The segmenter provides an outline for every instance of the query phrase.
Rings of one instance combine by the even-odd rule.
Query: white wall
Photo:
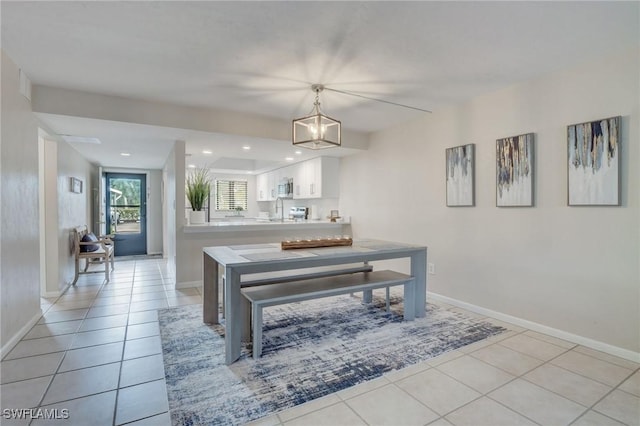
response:
[[[41,173],[43,173],[42,189],[44,197],[44,204],[39,205],[44,216],[43,227],[40,232],[41,244],[41,250],[44,246],[44,272],[39,279],[44,280],[43,296],[48,297],[54,297],[58,295],[61,287],[60,272],[61,267],[59,261],[58,198],[57,188],[58,184],[58,164],[57,143],[45,136],[42,147],[44,155]]]
[[[176,149],[182,150],[182,158],[184,158],[184,142],[180,141],[171,151],[167,159],[162,173],[163,191],[162,203],[163,221],[163,252],[164,258],[168,260],[169,271],[175,280],[176,267],[176,227],[177,223],[176,216]]]
[[[91,175],[93,166],[69,144],[63,141],[56,142],[52,141],[45,141],[56,145],[57,151],[57,185],[55,189],[57,196],[58,263],[59,271],[58,290],[62,290],[73,281],[75,270],[73,251],[73,229],[78,226],[87,225],[91,231],[92,222],[90,206],[92,195]],[[72,176],[83,181],[83,188],[82,193],[75,193],[70,191],[70,180]],[[54,255],[50,251],[47,255]]]
[[[1,101],[0,194],[0,344],[2,356],[40,316],[39,249],[39,220],[38,205],[39,201],[38,180],[38,132],[37,121],[31,110],[30,102],[19,93],[19,68],[2,50],[1,57],[1,82],[2,92]]]
[[[428,290],[464,302],[600,342],[631,354],[640,352],[640,177],[637,166],[640,160],[639,101],[640,52],[635,49],[613,57],[591,61],[577,67],[477,98],[469,102],[373,135],[367,152],[344,158],[342,163],[341,210],[351,212],[355,237],[375,237],[428,245],[429,261],[435,263],[436,275],[429,275]],[[622,207],[567,207],[566,125],[618,115],[622,115]],[[497,208],[495,200],[495,139],[535,132],[535,208]],[[445,203],[445,148],[470,143],[476,143],[476,208],[446,208]]]
[[[175,249],[174,256],[175,260],[176,282],[178,283],[187,280],[183,277],[190,274],[189,265],[189,255],[185,249],[187,246],[183,230],[186,221],[183,213],[185,209],[185,165],[186,145],[185,141],[176,141],[172,154],[167,162],[167,168],[172,174],[171,179],[173,186],[173,191],[174,221],[172,225],[172,233],[170,238],[174,238],[175,242]]]

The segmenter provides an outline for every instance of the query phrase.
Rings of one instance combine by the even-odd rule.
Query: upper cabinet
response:
[[[294,199],[333,198],[339,198],[339,159],[331,157],[318,157],[295,165],[294,182]]]
[[[257,201],[274,201],[277,197],[277,180],[275,172],[269,172],[267,173],[263,173],[256,176],[256,193]]]
[[[274,201],[278,196],[278,185],[283,177],[293,178],[293,199],[339,198],[339,180],[340,162],[339,158],[329,157],[318,157],[313,159],[302,162],[286,167],[269,172],[260,174],[256,176],[256,193],[257,201]]]

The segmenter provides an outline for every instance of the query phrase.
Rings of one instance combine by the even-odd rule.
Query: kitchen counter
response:
[[[294,238],[319,237],[331,237],[339,235],[352,235],[351,222],[331,222],[327,219],[319,220],[285,221],[270,221],[266,219],[258,220],[254,218],[235,218],[224,218],[200,225],[183,225],[182,235],[176,248],[182,255],[181,262],[182,274],[176,285],[178,288],[202,286],[203,254],[203,247],[261,244],[277,242]]]
[[[185,225],[183,229],[184,233],[226,232],[278,231],[309,230],[314,229],[337,230],[342,229],[342,225],[348,225],[348,222],[332,222],[328,220],[287,220],[283,221],[277,220],[273,221],[256,219],[233,219],[231,220],[225,220],[213,221],[203,224]]]

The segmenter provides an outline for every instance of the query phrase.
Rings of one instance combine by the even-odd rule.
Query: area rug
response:
[[[210,326],[202,323],[202,305],[192,305],[158,311],[159,315],[168,397],[173,425],[238,425],[376,378],[387,372],[403,368],[505,331],[502,327],[432,304],[427,304],[427,316],[411,322],[403,322],[401,298],[392,297],[392,312],[386,313],[384,299],[374,297],[374,303],[364,306],[359,298],[346,295],[264,309],[263,356],[257,360],[252,359],[249,345],[244,346],[239,360],[230,366],[224,365],[224,326]]]

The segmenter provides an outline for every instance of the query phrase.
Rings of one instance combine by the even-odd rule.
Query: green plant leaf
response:
[[[186,179],[186,195],[193,210],[198,211],[202,210],[206,202],[210,195],[211,185],[211,179],[209,175],[209,168],[198,168],[192,170]]]

